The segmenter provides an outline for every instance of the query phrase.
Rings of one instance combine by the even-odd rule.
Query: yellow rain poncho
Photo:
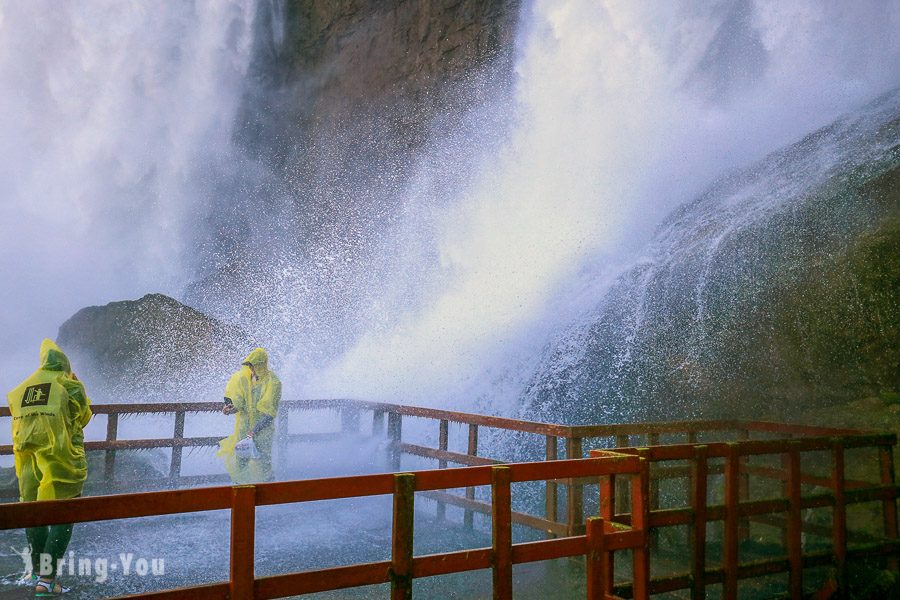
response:
[[[72,374],[68,358],[52,340],[44,339],[40,349],[40,367],[28,378],[6,395],[12,416],[13,447],[21,501],[27,501],[72,498],[81,494],[87,474],[83,429],[92,417],[89,399],[82,384]]]
[[[220,449],[216,455],[224,458],[226,467],[233,481],[238,484],[254,483],[273,480],[272,449],[275,433],[275,419],[281,398],[281,382],[275,374],[268,369],[268,355],[263,348],[255,348],[243,361],[241,369],[233,374],[226,385],[225,397],[231,400],[236,411],[236,417],[234,433],[220,442]],[[255,459],[244,459],[235,454],[235,444],[252,433],[260,457]],[[249,365],[253,366],[256,376],[254,377]]]

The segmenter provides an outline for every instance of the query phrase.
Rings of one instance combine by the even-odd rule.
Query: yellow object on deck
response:
[[[274,418],[276,417],[281,397],[281,383],[277,376],[268,368],[268,355],[264,349],[256,348],[245,358],[240,369],[231,376],[226,386],[225,397],[231,400],[236,411],[235,428],[233,434],[220,441],[220,449],[216,454],[224,459],[226,468],[233,481],[238,484],[253,483],[272,480],[274,476],[272,469],[272,449],[275,432]],[[242,439],[248,436],[265,416],[272,417],[271,421],[254,435],[253,438],[260,456],[254,459],[244,459],[236,456],[234,447]]]
[[[52,340],[44,338],[40,350],[40,368],[6,395],[12,417],[13,448],[21,501],[27,501],[72,498],[81,494],[87,474],[83,429],[92,417],[90,402],[83,385],[72,373],[68,358]]]

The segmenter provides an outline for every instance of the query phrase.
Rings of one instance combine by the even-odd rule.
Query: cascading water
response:
[[[674,2],[650,5],[589,0],[539,0],[524,7],[519,43],[513,124],[501,149],[487,151],[458,200],[437,210],[433,236],[420,260],[433,266],[421,283],[414,309],[392,315],[358,341],[331,369],[322,389],[459,406],[481,397],[481,410],[516,412],[529,377],[536,371],[547,334],[582,315],[586,320],[622,269],[640,258],[654,228],[671,209],[689,200],[721,174],[752,161],[835,119],[839,114],[900,83],[898,76],[900,6],[876,1],[846,6],[814,2]],[[646,311],[655,310],[639,295],[616,299],[623,316],[617,325],[631,340],[640,334]],[[576,340],[555,348],[557,361],[577,363],[584,349]],[[447,170],[460,169],[453,157],[433,160]],[[647,283],[652,274],[644,268],[628,276]],[[566,406],[560,406],[551,418],[566,418]],[[629,362],[627,343],[618,363]]]
[[[175,294],[195,273],[206,248],[213,246],[216,211],[237,200],[229,188],[243,164],[232,148],[231,133],[250,56],[255,1],[246,0],[187,3],[104,2],[61,4],[53,2],[3,2],[0,7],[0,202],[5,223],[0,248],[4,258],[0,267],[0,340],[5,366],[0,384],[6,390],[34,366],[40,336],[55,336],[59,324],[80,307],[159,291]]]

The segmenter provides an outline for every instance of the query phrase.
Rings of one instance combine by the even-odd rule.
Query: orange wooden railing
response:
[[[162,599],[203,598],[277,598],[366,585],[390,583],[392,600],[412,598],[413,579],[490,568],[493,572],[493,598],[512,599],[512,565],[573,556],[586,556],[586,591],[590,600],[612,598],[612,573],[607,569],[607,553],[630,548],[633,555],[635,578],[630,588],[635,598],[647,598],[646,507],[643,490],[647,484],[646,461],[641,457],[605,452],[595,458],[344,477],[229,487],[215,487],[24,503],[0,504],[0,529],[130,518],[226,509],[231,511],[230,576],[229,582],[141,594],[142,598]],[[394,494],[391,560],[264,577],[254,576],[255,514],[258,506],[370,496]],[[631,523],[627,526],[604,522],[600,517],[590,519],[584,535],[558,539],[513,544],[512,537],[511,483],[557,478],[632,477]],[[492,547],[422,556],[413,556],[413,519],[415,492],[489,485],[491,490]]]

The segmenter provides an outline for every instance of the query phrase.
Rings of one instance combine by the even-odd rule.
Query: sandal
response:
[[[34,573],[29,572],[22,575],[15,581],[15,585],[20,586],[33,586],[37,583],[39,579],[38,575]]]
[[[50,581],[41,578],[35,583],[34,598],[42,598],[55,597],[61,594],[68,592],[69,588],[62,587],[58,582]]]

